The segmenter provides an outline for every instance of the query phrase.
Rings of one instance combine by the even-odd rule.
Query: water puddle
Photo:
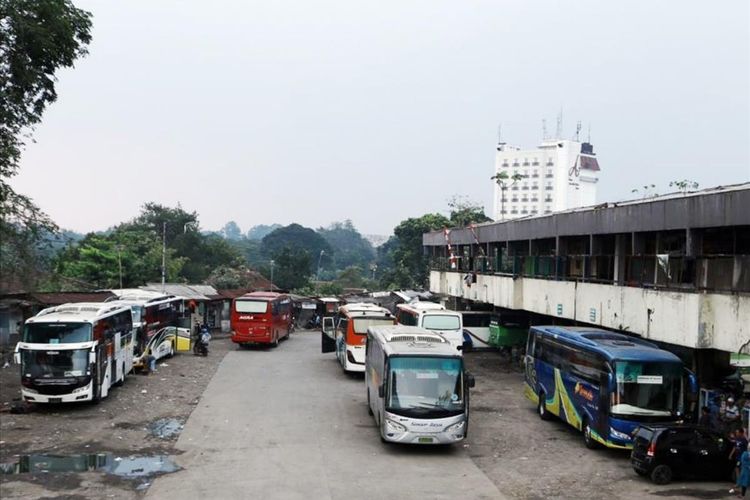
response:
[[[95,454],[55,455],[47,454],[32,454],[19,456],[15,462],[0,464],[0,474],[47,473],[98,471],[128,479],[144,478],[174,472],[180,469],[167,455],[119,457],[111,453],[97,453]]]
[[[180,420],[173,418],[164,418],[155,421],[148,425],[148,430],[152,435],[161,439],[169,439],[178,435],[185,425]]]

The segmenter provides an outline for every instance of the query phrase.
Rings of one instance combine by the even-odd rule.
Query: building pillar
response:
[[[626,260],[628,242],[632,245],[632,236],[625,234],[615,234],[615,241],[614,264],[614,282],[618,285],[623,285],[625,282]]]

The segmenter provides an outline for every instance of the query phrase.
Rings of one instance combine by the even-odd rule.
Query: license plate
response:
[[[60,403],[62,402],[62,398],[49,398],[49,402],[52,403]]]
[[[433,442],[433,438],[429,437],[422,437],[418,438],[418,440],[419,443],[431,443]]]

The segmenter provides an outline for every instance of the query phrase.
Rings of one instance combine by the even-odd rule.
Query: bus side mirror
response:
[[[13,360],[14,364],[19,365],[21,364],[21,359],[20,352],[15,352],[13,358]]]
[[[699,389],[697,378],[693,372],[685,368],[684,371],[687,379],[689,391],[690,395],[698,395]]]
[[[382,398],[385,396],[385,384],[381,384],[378,388],[378,395],[381,399]]]
[[[94,352],[89,352],[89,363],[91,364],[95,364],[96,362],[96,353]]]
[[[474,388],[475,386],[475,378],[472,374],[468,373],[466,374],[466,378],[467,386],[470,388]]]

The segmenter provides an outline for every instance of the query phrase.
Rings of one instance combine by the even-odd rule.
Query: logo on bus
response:
[[[584,388],[580,382],[577,382],[574,389],[574,393],[582,397],[590,402],[594,402],[594,393],[590,389]]]

